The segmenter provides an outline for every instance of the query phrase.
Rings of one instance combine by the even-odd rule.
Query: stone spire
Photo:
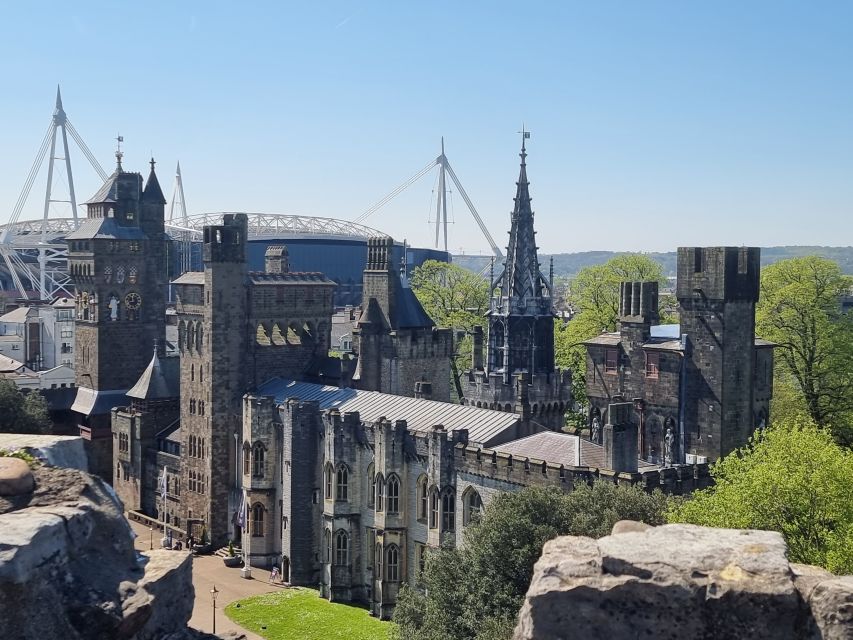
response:
[[[155,172],[155,161],[153,156],[150,161],[150,173],[145,187],[143,193],[143,200],[147,202],[165,205],[166,201]]]
[[[521,162],[516,195],[514,199],[515,204],[512,216],[504,271],[496,283],[500,288],[504,303],[512,310],[532,309],[540,306],[546,286],[544,277],[540,273],[534,227],[534,215],[532,209],[526,167],[526,140],[529,136],[529,132],[523,131],[523,141],[520,155]],[[550,299],[548,305],[550,312]]]

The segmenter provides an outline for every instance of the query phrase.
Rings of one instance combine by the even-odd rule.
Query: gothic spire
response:
[[[152,156],[150,163],[150,173],[143,192],[143,200],[155,204],[166,204],[166,200],[164,196],[155,172],[155,162]]]
[[[543,292],[543,280],[539,268],[534,227],[534,216],[531,205],[526,167],[526,140],[531,134],[523,129],[522,134],[521,162],[514,208],[512,214],[504,273],[501,284],[502,297],[519,307],[528,307],[527,302],[534,299],[541,299]]]

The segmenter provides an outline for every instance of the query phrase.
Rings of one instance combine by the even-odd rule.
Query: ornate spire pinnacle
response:
[[[121,162],[122,162],[123,153],[121,150],[121,144],[123,141],[123,136],[117,135],[116,139],[117,143],[117,147],[116,150],[115,155],[117,162],[117,170],[122,171],[122,166]]]

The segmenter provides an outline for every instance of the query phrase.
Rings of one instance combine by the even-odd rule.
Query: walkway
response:
[[[225,567],[221,558],[214,556],[197,556],[193,562],[193,583],[195,590],[195,605],[189,625],[201,631],[211,632],[213,627],[213,611],[210,592],[215,583],[218,593],[216,605],[216,632],[234,631],[244,633],[249,640],[262,640],[261,637],[246,630],[229,620],[223,612],[224,607],[232,602],[251,596],[276,591],[282,588],[268,583],[269,571],[262,569],[253,570],[253,579],[241,579],[239,569]],[[135,541],[136,549],[144,553],[149,550],[151,535],[147,526],[131,521],[131,525],[138,536]],[[153,533],[153,547],[158,548],[161,535],[156,529]],[[186,553],[186,551],[175,551],[175,553]]]

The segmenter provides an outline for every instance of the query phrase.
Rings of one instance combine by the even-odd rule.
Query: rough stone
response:
[[[32,434],[0,434],[0,448],[12,451],[23,450],[49,465],[88,471],[88,460],[83,439],[77,436],[38,435]]]
[[[846,576],[827,579],[817,584],[811,592],[808,602],[812,615],[820,632],[822,640],[848,640],[853,639],[853,576]]]
[[[8,457],[0,457],[0,495],[5,496],[17,496],[31,492],[34,488],[34,480],[32,472],[26,462],[18,458]]]
[[[782,536],[775,532],[709,529],[690,525],[669,525],[610,536],[597,540],[579,537],[561,537],[546,544],[537,566],[514,634],[516,640],[536,639],[540,640],[603,637],[613,640],[653,637],[658,639],[697,638],[798,639],[816,637],[814,623],[794,583]],[[831,580],[816,586],[811,600],[823,594],[827,619],[840,620],[843,615],[844,591]]]
[[[36,490],[24,500],[0,500],[0,618],[3,622],[3,640],[33,640],[45,638],[62,638],[73,640],[109,638],[113,640],[149,640],[186,629],[191,610],[185,599],[192,600],[193,594],[188,556],[176,553],[170,558],[158,554],[146,561],[135,552],[129,526],[113,493],[102,481],[82,471],[43,466],[35,469]]]
[[[620,520],[615,523],[612,530],[611,535],[615,535],[636,532],[642,532],[648,530],[651,526],[641,522],[629,520]]]

